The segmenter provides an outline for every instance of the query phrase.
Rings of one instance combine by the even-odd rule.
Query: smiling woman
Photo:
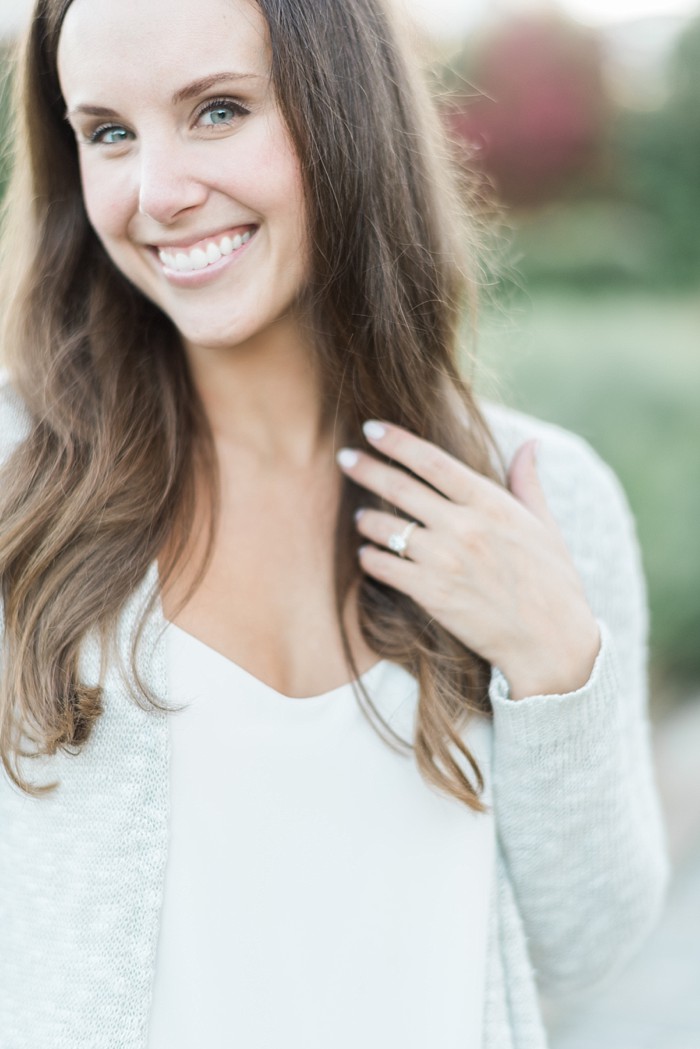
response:
[[[307,264],[302,180],[299,165],[271,84],[264,22],[249,3],[211,2],[210,18],[192,20],[185,9],[173,20],[168,3],[145,4],[131,0],[116,14],[112,0],[71,3],[63,23],[58,52],[58,74],[69,121],[76,135],[86,215],[114,265],[171,319],[186,341],[209,346],[237,344],[280,320],[300,294]],[[123,54],[130,55],[130,76],[123,77]],[[211,24],[221,27],[213,40]],[[181,294],[196,287],[198,295]]]
[[[0,1023],[4,1049],[189,1049],[194,1045],[353,1047],[545,1049],[537,991],[568,992],[596,983],[626,962],[659,913],[668,863],[651,762],[646,707],[646,597],[634,524],[618,480],[585,442],[571,433],[476,398],[458,363],[461,314],[476,300],[473,236],[461,210],[436,116],[382,0],[47,0],[37,0],[18,79],[14,169],[3,229],[4,380],[0,393],[0,578],[3,654],[0,688]]]

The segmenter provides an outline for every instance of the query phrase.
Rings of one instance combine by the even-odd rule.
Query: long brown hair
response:
[[[26,411],[28,431],[8,459],[0,477],[0,583],[4,608],[4,652],[0,699],[0,757],[10,778],[30,795],[45,792],[21,776],[16,755],[81,749],[102,711],[102,689],[81,683],[78,656],[86,633],[98,628],[105,646],[113,639],[120,610],[164,549],[171,553],[161,588],[183,551],[195,510],[194,476],[205,475],[210,498],[209,555],[216,525],[218,488],[213,444],[176,329],[160,310],[132,287],[108,258],[84,214],[75,140],[66,122],[55,60],[62,21],[71,0],[37,0],[18,75],[17,153],[5,210],[5,351],[13,385]],[[502,485],[503,463],[459,361],[459,323],[473,301],[477,274],[458,213],[457,189],[436,113],[380,0],[256,0],[269,26],[273,86],[301,162],[307,198],[312,254],[309,293],[327,409],[338,421],[342,441],[360,443],[364,418],[388,418],[444,448]],[[489,664],[466,648],[406,596],[364,575],[359,578],[359,613],[363,634],[374,650],[405,667],[419,682],[419,701],[414,747],[418,767],[428,782],[481,812],[482,775],[461,734],[471,712],[489,713]],[[361,490],[345,479],[334,541],[336,603],[349,669],[358,676],[340,613],[351,587],[358,582],[357,537],[352,518]],[[388,744],[402,746],[360,687],[357,697]],[[139,703],[166,710],[137,676],[137,643],[130,652]]]

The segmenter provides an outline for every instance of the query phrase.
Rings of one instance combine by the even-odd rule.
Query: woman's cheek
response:
[[[123,177],[116,177],[107,170],[105,165],[92,164],[88,161],[81,166],[81,179],[84,205],[89,222],[100,238],[120,237],[128,232],[129,223],[134,211],[138,212],[138,200],[134,207],[133,199],[134,195],[130,193]]]

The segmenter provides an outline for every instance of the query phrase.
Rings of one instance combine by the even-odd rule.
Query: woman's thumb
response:
[[[508,485],[511,492],[518,500],[526,506],[539,518],[544,521],[551,522],[552,518],[540,481],[537,464],[537,455],[539,444],[538,439],[530,439],[519,446],[514,455],[508,471]]]

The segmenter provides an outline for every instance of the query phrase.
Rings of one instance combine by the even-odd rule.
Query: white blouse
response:
[[[488,910],[495,842],[493,814],[479,814],[425,784],[412,756],[399,754],[380,738],[357,703],[350,683],[313,698],[285,697],[171,622],[166,628],[171,700],[188,708],[168,715],[171,749],[170,782],[170,836],[148,1049],[358,1049],[476,1048],[481,1045]],[[397,665],[383,659],[361,677],[377,708],[402,738],[411,739],[418,689],[413,677]],[[484,800],[490,805],[491,721],[478,717],[465,734],[487,782]]]

